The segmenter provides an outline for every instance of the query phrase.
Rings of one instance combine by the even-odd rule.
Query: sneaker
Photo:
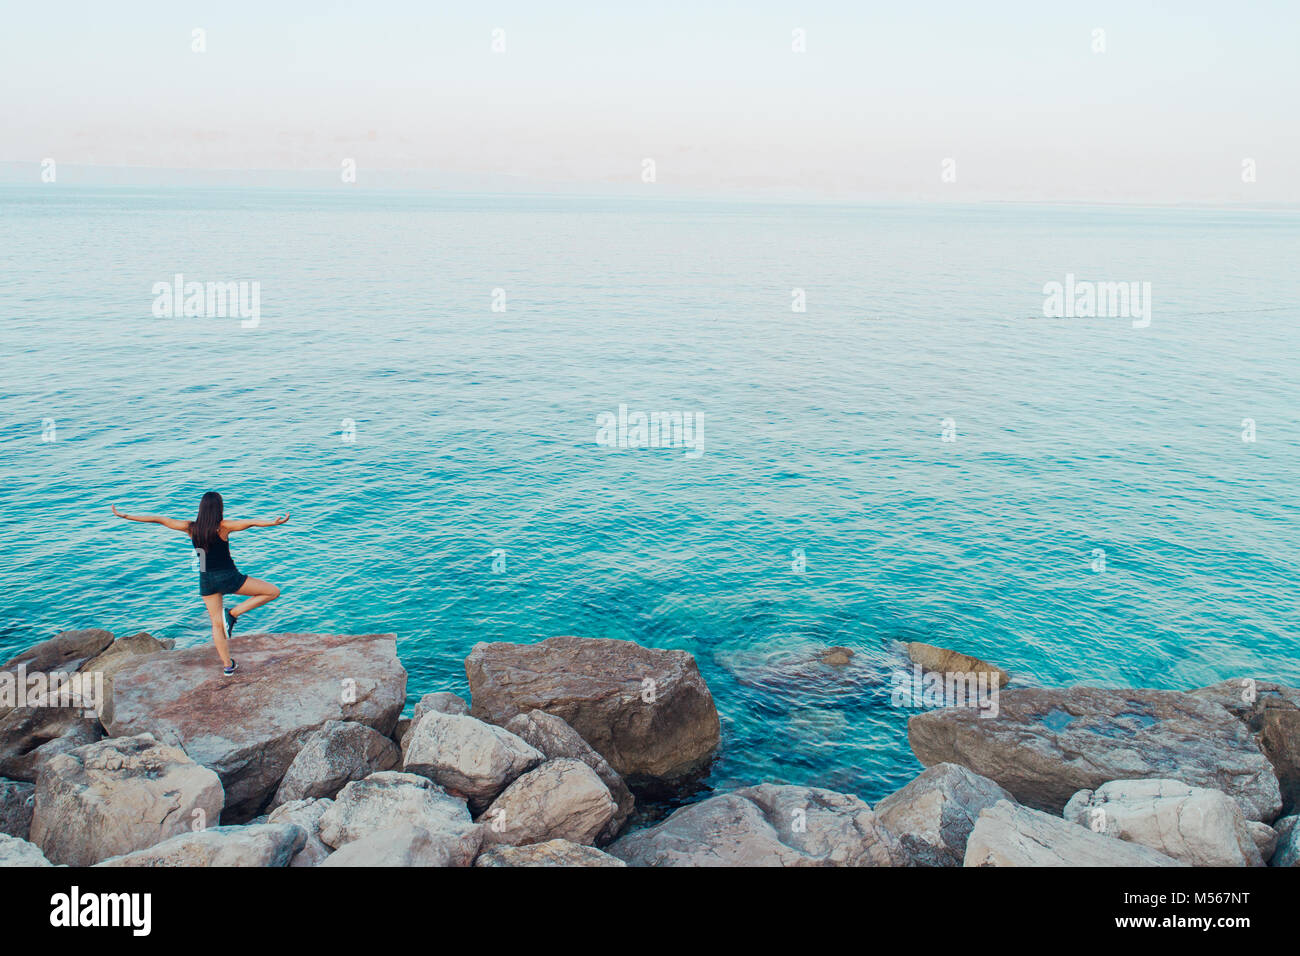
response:
[[[237,621],[237,618],[228,609],[225,613],[226,629],[228,637],[232,635]]]
[[[237,671],[238,667],[237,661],[232,658],[231,664],[227,667],[223,667],[223,672],[224,676],[232,676]]]

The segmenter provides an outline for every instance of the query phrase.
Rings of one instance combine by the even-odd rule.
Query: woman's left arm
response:
[[[290,519],[287,513],[278,519],[232,519],[223,521],[223,525],[227,533],[244,530],[255,527],[269,527],[284,524]]]

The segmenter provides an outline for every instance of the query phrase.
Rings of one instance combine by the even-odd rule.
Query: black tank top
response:
[[[201,566],[205,571],[222,571],[237,570],[230,552],[228,541],[221,538],[219,534],[214,536],[212,540],[206,549],[206,555]]]

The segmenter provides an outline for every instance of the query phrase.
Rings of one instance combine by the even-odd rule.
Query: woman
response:
[[[274,600],[282,593],[275,585],[239,572],[231,557],[228,540],[231,533],[254,527],[270,527],[288,522],[289,514],[274,520],[224,519],[222,495],[210,490],[201,498],[196,519],[188,521],[153,515],[127,515],[112,505],[112,513],[126,520],[158,524],[188,534],[199,557],[199,588],[212,622],[213,640],[223,665],[223,672],[227,677],[235,673],[238,665],[229,654],[227,636],[232,634],[238,619],[246,612]],[[225,613],[224,627],[222,622],[223,598],[227,593],[248,596],[246,600]]]

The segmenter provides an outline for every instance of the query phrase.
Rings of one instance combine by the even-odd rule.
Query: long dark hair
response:
[[[223,518],[223,498],[217,491],[208,491],[201,498],[196,518],[190,522],[189,533],[193,544],[196,548],[207,549],[216,537]]]

